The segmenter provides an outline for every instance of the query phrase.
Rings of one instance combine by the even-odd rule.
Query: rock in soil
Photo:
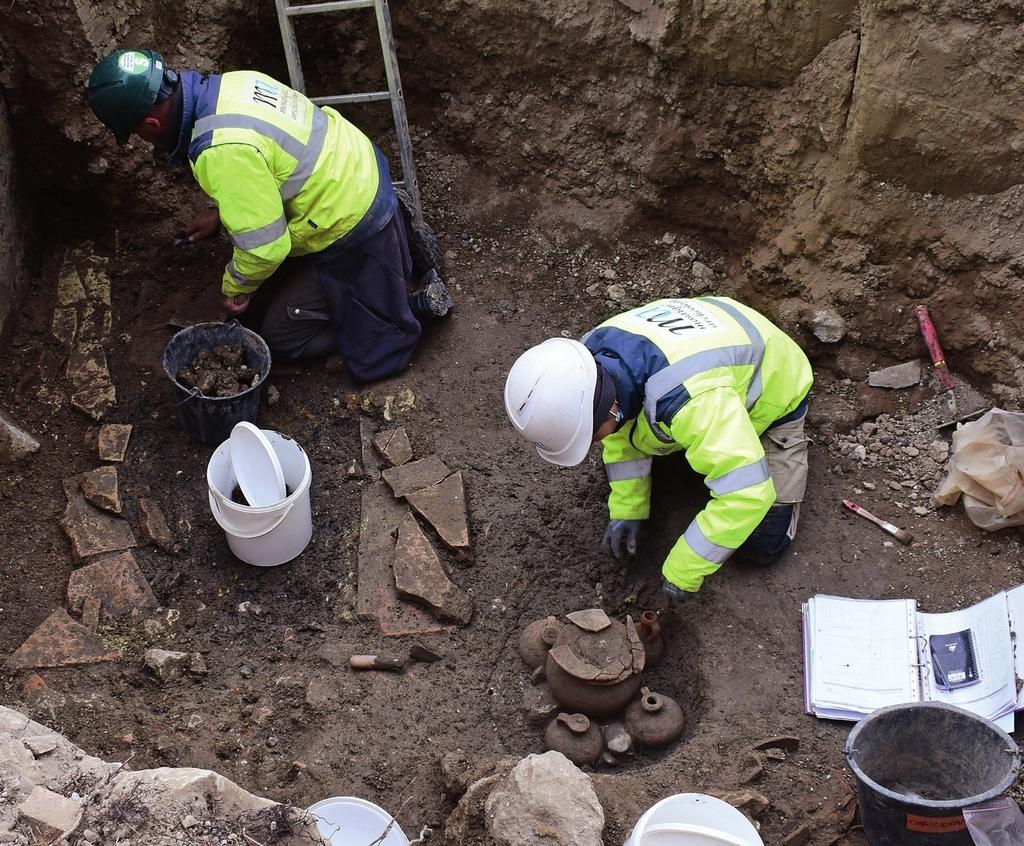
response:
[[[157,678],[165,682],[177,675],[184,669],[189,660],[189,654],[182,652],[165,650],[157,648],[149,648],[144,655],[144,663],[147,668],[152,671]]]
[[[153,608],[157,606],[157,601],[149,584],[139,567],[133,555],[128,551],[103,557],[84,567],[75,570],[70,576],[67,591],[68,604],[72,611],[81,612],[87,600],[92,599],[98,601],[103,617],[118,618],[128,615],[135,609]]]
[[[402,498],[409,494],[437,484],[449,476],[450,471],[436,455],[432,455],[425,458],[382,471],[382,476],[391,488],[395,497]]]
[[[6,461],[14,461],[22,459],[39,449],[39,442],[14,422],[15,421],[0,410],[0,458]]]
[[[58,667],[115,660],[121,656],[117,651],[108,649],[100,637],[81,624],[73,620],[64,609],[55,609],[33,632],[29,637],[8,659],[5,666],[11,669]]]
[[[445,573],[436,553],[411,513],[407,513],[399,527],[399,534],[395,550],[393,567],[396,588],[399,595],[425,602],[439,619],[455,622],[463,625],[468,624],[472,618],[473,606],[468,594],[452,582]]]
[[[121,518],[98,509],[86,501],[77,479],[68,479],[63,483],[68,502],[61,520],[61,526],[71,542],[74,554],[79,558],[127,549],[136,546],[136,541],[129,524]]]
[[[115,514],[120,514],[122,509],[117,472],[116,468],[109,466],[104,466],[84,474],[81,480],[81,488],[87,500],[98,507]]]
[[[103,424],[99,429],[98,442],[98,448],[99,458],[104,461],[117,462],[122,462],[127,448],[132,430],[132,424],[111,424]]]
[[[469,548],[469,537],[465,495],[463,477],[461,471],[457,471],[438,484],[408,494],[406,498],[410,505],[426,519],[437,531],[440,538],[450,547],[457,549]]]
[[[78,822],[82,809],[79,800],[69,798],[38,785],[18,807],[19,816],[22,822],[36,832],[45,841],[51,841],[72,830]]]
[[[406,463],[411,460],[413,453],[410,441],[403,425],[395,429],[382,431],[376,434],[373,438],[374,445],[391,466],[398,466]]]
[[[142,538],[147,542],[154,544],[166,552],[173,552],[175,547],[174,540],[163,512],[158,503],[154,499],[142,498],[139,502]]]
[[[497,846],[536,846],[542,831],[544,841],[569,846],[601,846],[605,817],[590,778],[559,752],[551,751],[542,754],[530,755],[518,763],[500,785],[492,791],[485,804],[485,827]]]
[[[231,397],[249,389],[257,384],[261,374],[245,364],[245,347],[240,344],[214,346],[200,350],[193,362],[180,370],[176,379],[187,388],[197,388],[204,396],[215,397]]]

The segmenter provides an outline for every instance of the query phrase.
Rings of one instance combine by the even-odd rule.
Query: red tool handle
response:
[[[935,368],[938,380],[947,391],[952,391],[954,387],[953,379],[945,360],[944,354],[939,342],[936,330],[929,314],[928,308],[924,305],[918,305],[912,310],[918,320],[923,337]]]

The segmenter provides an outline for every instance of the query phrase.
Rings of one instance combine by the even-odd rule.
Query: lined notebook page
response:
[[[808,601],[807,644],[810,673],[808,696],[813,711],[819,716],[840,719],[856,719],[880,707],[921,700],[916,641],[916,603],[912,600],[860,600],[819,595]]]
[[[1000,593],[966,609],[940,614],[918,613],[917,618],[921,658],[925,668],[922,677],[923,697],[958,706],[991,720],[1012,713],[1017,702],[1013,650],[1011,641],[1006,594]],[[935,685],[928,639],[932,635],[950,634],[970,628],[973,638],[976,662],[979,672],[979,681],[972,685],[948,691]]]

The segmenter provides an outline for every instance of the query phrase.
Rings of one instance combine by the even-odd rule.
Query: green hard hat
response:
[[[150,50],[117,50],[107,55],[96,64],[89,79],[88,90],[90,105],[97,118],[113,131],[118,144],[125,144],[134,129],[156,101],[164,74],[164,61],[160,53]]]

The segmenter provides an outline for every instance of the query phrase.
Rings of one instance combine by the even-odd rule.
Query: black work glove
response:
[[[673,608],[677,608],[690,596],[689,592],[683,590],[667,580],[663,578],[661,585],[662,592],[668,600],[669,606]]]
[[[632,556],[636,554],[638,532],[643,522],[642,520],[613,520],[609,522],[602,543],[603,548],[612,554],[617,560],[621,560],[623,555],[623,541],[625,541],[625,551],[628,556]]]

